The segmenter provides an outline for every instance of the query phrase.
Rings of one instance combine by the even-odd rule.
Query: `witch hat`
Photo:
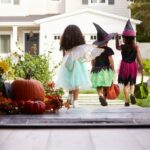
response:
[[[93,42],[95,43],[92,43],[98,46],[101,46],[102,45],[114,37],[115,34],[113,33],[109,34],[101,28],[98,24],[94,23],[93,23],[97,31],[97,40]]]
[[[130,20],[128,20],[125,27],[123,32],[122,35],[125,36],[131,36],[135,37],[136,35],[136,34],[133,28]]]

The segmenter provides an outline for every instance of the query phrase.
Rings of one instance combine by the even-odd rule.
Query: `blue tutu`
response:
[[[85,44],[85,46],[78,46],[78,47],[73,49],[73,50],[68,51],[63,60],[57,75],[56,78],[56,87],[58,88],[62,88],[66,90],[83,89],[87,89],[91,87],[90,73],[88,71],[86,67],[84,62],[87,60],[89,61],[95,57],[96,57],[101,53],[103,52],[103,49],[95,49],[95,47],[93,52],[90,45],[89,47],[89,51],[88,52],[88,48]],[[86,50],[85,48],[86,46]]]

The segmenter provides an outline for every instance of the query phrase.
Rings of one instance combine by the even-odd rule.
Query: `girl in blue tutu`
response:
[[[86,61],[90,61],[97,56],[103,51],[103,49],[99,49],[91,45],[89,45],[85,44],[84,36],[83,36],[81,31],[79,27],[75,25],[70,25],[66,27],[63,34],[61,38],[60,45],[60,50],[63,50],[64,54],[63,60],[59,71],[58,76],[57,74],[56,86],[64,89],[69,91],[69,92],[71,96],[69,98],[71,102],[72,98],[73,95],[73,102],[72,100],[73,107],[77,107],[78,105],[78,99],[79,89],[85,89],[90,87],[92,85],[91,84],[88,71],[85,66],[84,62]]]
[[[125,104],[125,106],[129,106],[130,105],[129,100],[129,95],[130,93],[130,98],[131,104],[135,104],[136,103],[136,99],[134,95],[134,91],[136,82],[137,73],[138,69],[136,60],[137,60],[140,66],[141,73],[143,74],[144,70],[143,69],[142,60],[141,56],[140,51],[136,43],[135,42],[136,33],[135,33],[131,24],[130,20],[128,20],[125,27],[123,32],[122,34],[124,42],[124,44],[120,44],[119,41],[118,34],[116,34],[116,49],[120,50],[121,51],[122,59],[120,66],[118,78],[118,83],[120,83],[124,85]]]
[[[104,48],[104,52],[93,60],[92,62],[91,79],[92,83],[92,87],[97,89],[97,92],[99,96],[99,100],[102,106],[106,106],[108,105],[106,99],[106,91],[107,87],[110,87],[113,81],[114,75],[114,63],[112,55],[114,55],[114,54],[113,50],[109,47],[107,45],[109,40],[113,38],[114,36],[114,34],[109,34],[102,29],[98,24],[94,23],[93,23],[97,31],[97,39],[93,44],[97,45],[99,47]]]

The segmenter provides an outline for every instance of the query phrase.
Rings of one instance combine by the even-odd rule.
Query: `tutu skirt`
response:
[[[136,83],[137,71],[137,67],[138,69],[137,64],[135,61],[131,63],[126,62],[122,60],[120,66],[118,78],[118,83],[123,83],[121,84],[127,85],[129,82],[131,86],[132,85]]]
[[[57,76],[56,83],[56,87],[58,88],[62,88],[66,90],[82,89],[86,89],[91,87],[91,83],[88,70],[87,70],[85,65],[84,63],[77,60],[75,60],[73,61],[68,58],[66,58],[66,60],[62,65]]]
[[[61,65],[56,76],[56,87],[58,88],[62,88],[66,90],[83,89],[87,89],[91,87],[90,73],[88,71],[84,63],[87,61],[90,61],[101,54],[103,51],[103,49],[95,47],[95,46],[83,44],[83,45],[78,46],[71,49],[72,50],[67,51],[65,57],[64,57]]]
[[[102,87],[107,87],[111,86],[112,83],[114,78],[114,71],[111,69],[102,69],[98,72],[94,72],[96,73],[92,72],[91,74],[91,78],[92,86],[93,88]]]

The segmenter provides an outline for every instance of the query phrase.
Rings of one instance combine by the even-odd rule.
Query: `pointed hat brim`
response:
[[[106,36],[104,40],[100,41],[97,40],[92,43],[95,45],[100,46],[112,39],[115,35],[115,33],[112,33],[108,34],[107,38]]]

